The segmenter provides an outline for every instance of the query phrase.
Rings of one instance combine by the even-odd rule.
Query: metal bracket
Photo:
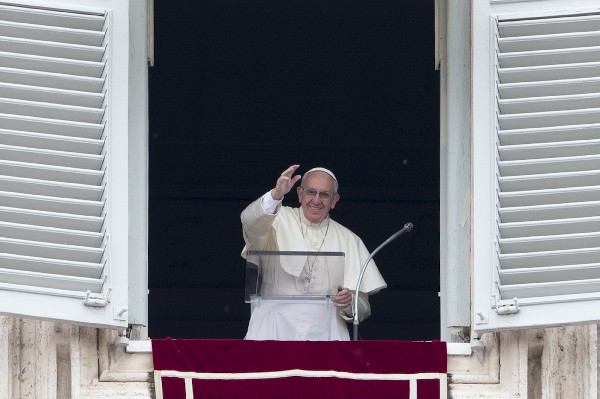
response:
[[[516,297],[509,301],[500,301],[496,303],[496,310],[497,314],[502,315],[515,314],[519,312],[518,299]]]
[[[109,301],[108,302],[107,296],[101,295],[103,294],[93,294],[88,290],[86,293],[86,298],[84,299],[84,303],[86,306],[97,307],[106,307]]]
[[[486,324],[489,322],[488,313],[489,312],[484,312],[480,310],[477,310],[475,313],[475,323],[478,324]]]
[[[124,321],[128,319],[127,315],[128,309],[127,307],[121,307],[120,309],[116,308],[113,309],[113,316],[114,320],[117,320]]]

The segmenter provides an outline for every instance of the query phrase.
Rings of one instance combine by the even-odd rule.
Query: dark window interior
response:
[[[245,206],[271,188],[280,172],[295,162],[301,164],[301,172],[318,165],[332,169],[339,179],[341,199],[331,216],[360,235],[371,252],[408,221],[416,228],[385,247],[374,257],[389,287],[371,298],[373,315],[360,326],[361,339],[439,339],[439,72],[434,69],[434,1],[362,0],[280,1],[203,0],[190,2],[155,2],[155,66],[150,69],[150,141],[149,334],[151,338],[243,338],[249,317],[249,306],[243,302],[244,262],[240,255],[243,245],[239,215]],[[285,204],[294,206],[298,199],[289,194]]]

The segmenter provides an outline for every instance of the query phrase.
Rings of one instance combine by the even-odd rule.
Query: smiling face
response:
[[[321,171],[314,171],[307,175],[300,187],[297,187],[297,192],[304,216],[312,223],[321,223],[327,216],[330,210],[334,208],[340,197],[336,192],[334,179],[328,174]],[[323,198],[321,193],[329,193],[331,198]],[[314,192],[320,193],[319,194],[314,196]]]

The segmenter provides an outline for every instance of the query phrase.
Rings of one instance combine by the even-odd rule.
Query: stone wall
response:
[[[38,398],[57,399],[97,398],[154,399],[151,346],[149,341],[131,341],[128,347],[116,345],[118,335],[116,331],[67,324],[0,316],[0,398],[13,399]],[[449,344],[448,370],[449,376],[449,399],[470,399],[477,398],[494,399],[517,398],[540,399],[556,398],[571,399],[598,399],[598,383],[599,379],[598,324],[544,329],[523,330],[484,334],[480,340],[470,344]]]
[[[598,358],[598,325],[585,325],[540,329],[510,331],[484,335],[481,340],[482,345],[473,345],[477,349],[469,356],[449,356],[449,398],[456,399],[484,398],[489,399],[514,398],[543,399],[598,399]]]
[[[152,360],[148,344],[142,351],[129,351],[115,344],[118,335],[116,331],[99,329],[68,324],[0,316],[0,398],[6,399],[37,398],[51,399],[92,398],[153,398],[152,369]]]

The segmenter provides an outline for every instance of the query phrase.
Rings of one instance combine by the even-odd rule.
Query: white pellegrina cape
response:
[[[360,274],[360,270],[370,255],[362,240],[350,230],[330,218],[325,219],[321,224],[313,224],[305,218],[300,208],[283,207],[279,206],[274,215],[266,212],[259,198],[247,207],[241,214],[242,227],[245,246],[241,254],[245,258],[248,250],[343,252],[345,256],[343,287],[347,287],[354,291]],[[259,340],[349,340],[349,334],[345,319],[333,305],[329,309],[319,304],[268,304],[264,302],[252,312],[246,339]],[[373,260],[371,260],[361,283],[360,292],[368,295],[374,294],[387,286]],[[319,274],[315,273],[316,287],[312,294],[325,294],[319,291]],[[370,312],[369,301],[365,301],[367,308],[365,318]],[[367,297],[361,294],[361,299]]]

